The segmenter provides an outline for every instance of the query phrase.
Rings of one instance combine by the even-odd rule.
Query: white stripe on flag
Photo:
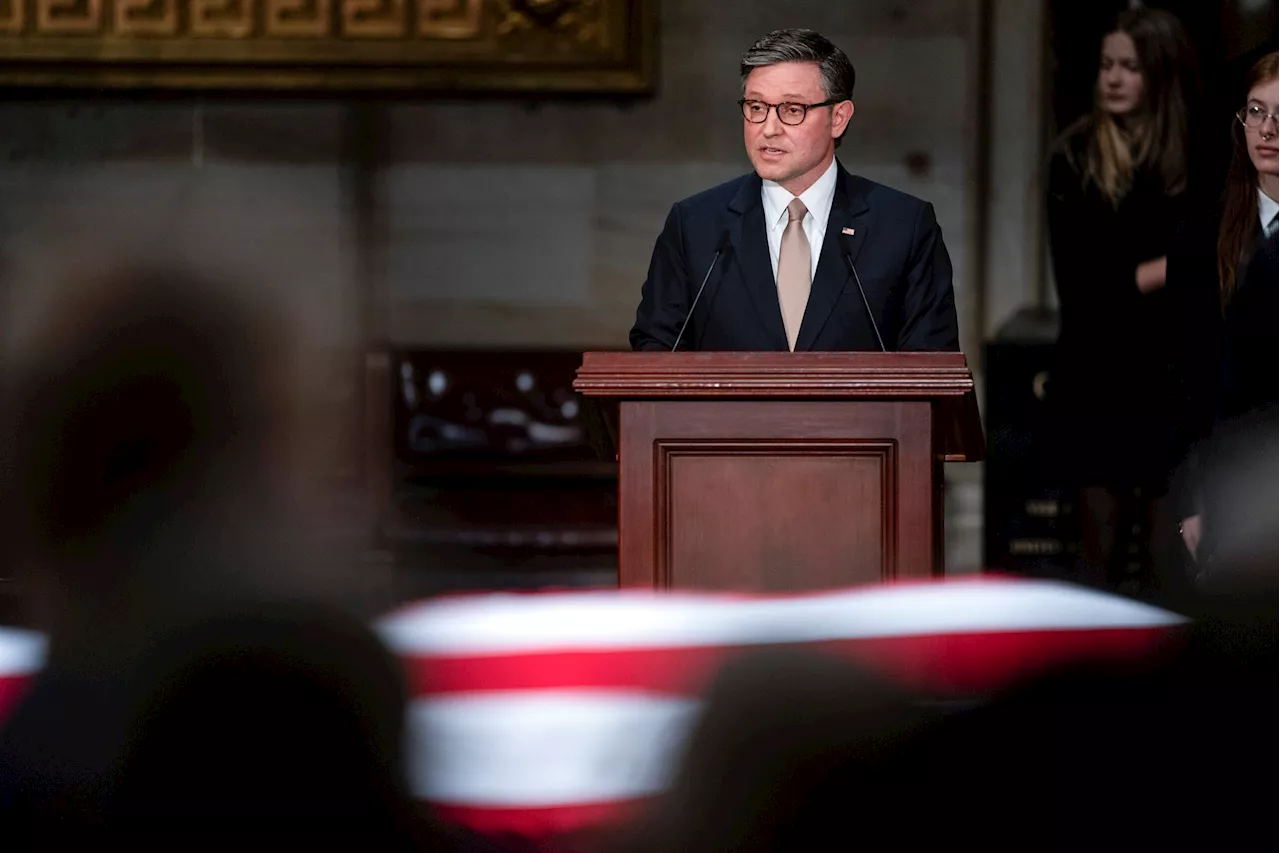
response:
[[[476,693],[413,701],[409,711],[409,759],[411,784],[417,797],[438,803],[479,807],[541,807],[622,800],[653,795],[665,788],[700,704],[694,701],[625,691],[565,690]]]
[[[383,637],[397,652],[447,656],[586,647],[601,650],[644,647],[735,645],[942,634],[1020,631],[1167,627],[1185,623],[1183,617],[1143,603],[1060,582],[981,580],[970,582],[927,583],[879,586],[814,595],[767,598],[621,591],[528,595],[494,594],[431,602],[391,615],[377,623]]]
[[[0,627],[0,676],[9,675],[17,675],[37,671],[45,665],[48,641],[44,635],[28,630]]]

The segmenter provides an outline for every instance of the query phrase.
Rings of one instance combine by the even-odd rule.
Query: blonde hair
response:
[[[1116,204],[1127,194],[1132,185],[1133,176],[1138,167],[1147,165],[1151,156],[1150,133],[1145,131],[1145,123],[1136,123],[1132,132],[1126,132],[1109,112],[1096,115],[1085,161],[1085,177],[1100,188],[1106,197]]]

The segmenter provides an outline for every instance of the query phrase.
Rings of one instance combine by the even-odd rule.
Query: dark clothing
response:
[[[1197,459],[1192,451],[1210,435],[1217,415],[1223,360],[1223,321],[1216,261],[1216,247],[1220,218],[1216,216],[1192,216],[1179,225],[1169,257],[1166,290],[1174,310],[1173,320],[1174,356],[1178,408],[1173,419],[1183,456],[1171,479],[1170,492],[1175,514],[1180,519],[1196,513],[1192,482]]]
[[[1165,193],[1154,175],[1139,174],[1117,206],[1083,176],[1088,132],[1081,128],[1068,135],[1053,154],[1049,172],[1048,223],[1061,315],[1061,326],[1051,387],[1055,419],[1061,428],[1059,454],[1068,483],[1079,487],[1161,485],[1181,453],[1171,427],[1177,392],[1170,362],[1170,298],[1161,289],[1147,295],[1139,292],[1135,278],[1138,265],[1168,255],[1175,227],[1182,217],[1183,199]]]
[[[1223,320],[1217,266],[1217,245],[1220,217],[1193,217],[1179,225],[1169,257],[1166,288],[1175,311],[1173,329],[1175,340],[1174,358],[1178,383],[1182,434],[1192,443],[1203,439],[1210,432],[1216,414],[1223,361]]]
[[[1077,512],[1081,520],[1080,563],[1077,567],[1076,580],[1091,585],[1111,589],[1122,589],[1135,564],[1142,595],[1160,599],[1166,606],[1173,600],[1183,600],[1189,589],[1178,580],[1187,577],[1182,556],[1186,548],[1178,533],[1170,499],[1141,488],[1126,491],[1097,486],[1080,489],[1077,498]],[[1137,545],[1136,559],[1130,548]]]
[[[1258,240],[1237,269],[1236,286],[1211,339],[1217,350],[1210,356],[1216,382],[1205,403],[1191,410],[1202,438],[1179,471],[1175,484],[1179,518],[1201,514],[1203,535],[1197,551],[1195,571],[1202,584],[1218,583],[1238,573],[1274,574],[1277,535],[1277,395],[1280,334],[1276,319],[1280,308],[1277,293],[1280,265],[1277,261],[1277,235]],[[1181,292],[1195,288],[1200,292],[1217,285],[1216,267],[1211,269],[1202,261],[1208,252],[1202,250],[1177,267],[1175,280]]]
[[[1062,486],[1075,490],[1082,547],[1076,566],[1077,579],[1144,595],[1158,594],[1164,577],[1184,575],[1177,549],[1168,546],[1177,531],[1160,521],[1170,515],[1164,501],[1168,477],[1190,443],[1180,430],[1183,391],[1177,369],[1176,303],[1165,286],[1145,294],[1136,285],[1139,265],[1169,256],[1177,224],[1184,218],[1185,196],[1166,192],[1158,173],[1138,172],[1119,201],[1114,203],[1086,174],[1087,150],[1092,130],[1087,119],[1070,130],[1054,150],[1048,179],[1048,220],[1061,323],[1049,393]],[[1131,572],[1136,574],[1137,589],[1126,590]],[[1179,566],[1172,572],[1165,565],[1171,554]]]
[[[1175,358],[1180,391],[1179,428],[1188,449],[1204,444],[1218,425],[1276,404],[1280,374],[1276,371],[1280,337],[1277,326],[1277,238],[1260,239],[1238,266],[1235,290],[1225,310],[1221,306],[1216,250],[1219,218],[1189,221],[1179,228],[1175,249],[1170,255],[1167,290],[1177,309],[1175,323],[1179,345]],[[1181,519],[1198,513],[1198,471],[1205,463],[1206,448],[1202,446],[1181,465],[1172,486]]]
[[[795,351],[879,351],[879,345],[842,249],[841,236],[845,239],[888,351],[953,351],[959,348],[951,263],[931,204],[848,172],[837,164],[837,184],[814,280],[796,344]],[[772,266],[761,197],[762,179],[753,172],[674,204],[656,242],[630,342],[634,350],[671,350],[724,233],[729,234],[729,245],[720,257],[680,342],[682,348],[711,351],[786,351],[788,347]]]
[[[1226,308],[1224,322],[1224,343],[1218,411],[1220,419],[1234,418],[1276,404],[1280,373],[1276,368],[1280,339],[1278,290],[1277,235],[1273,234],[1270,238],[1259,242],[1258,247],[1241,266],[1236,289]]]

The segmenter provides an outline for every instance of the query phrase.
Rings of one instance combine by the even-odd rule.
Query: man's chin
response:
[[[794,177],[792,170],[781,164],[775,163],[764,163],[752,161],[757,173],[763,180],[767,180],[779,183],[786,181]]]

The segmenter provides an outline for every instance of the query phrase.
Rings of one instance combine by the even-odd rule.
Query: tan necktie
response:
[[[782,236],[778,265],[778,293],[789,349],[794,351],[797,338],[811,289],[810,266],[810,247],[802,224],[807,210],[800,198],[794,198],[787,207],[788,221]]]

